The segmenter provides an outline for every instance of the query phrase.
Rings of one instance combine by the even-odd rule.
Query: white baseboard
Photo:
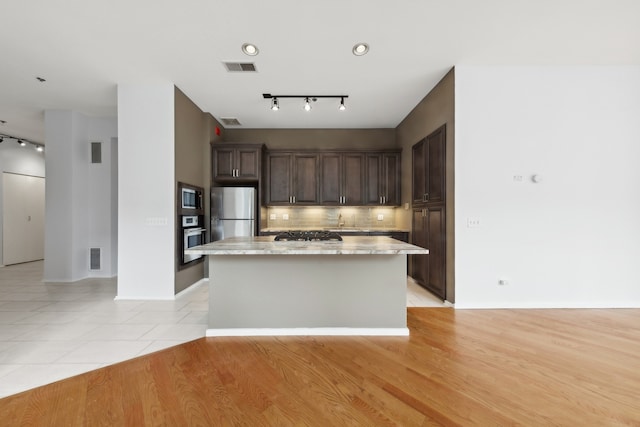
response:
[[[161,297],[137,296],[115,296],[113,301],[171,301],[176,300],[174,296]]]
[[[208,284],[209,280],[208,278],[203,278],[189,286],[178,293],[175,296],[176,299],[180,297],[188,294],[197,289],[202,285],[204,284]]]
[[[362,328],[320,327],[318,328],[235,328],[213,329],[206,329],[206,337],[245,336],[409,336],[409,328]]]

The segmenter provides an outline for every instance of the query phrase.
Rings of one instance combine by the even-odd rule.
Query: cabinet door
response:
[[[430,134],[427,138],[427,148],[425,155],[427,168],[426,173],[426,198],[427,202],[440,202],[444,201],[445,189],[445,153],[446,147],[445,130],[444,126]]]
[[[370,236],[381,236],[390,237],[397,240],[408,243],[409,239],[408,238],[408,233],[406,232],[394,232],[386,231],[388,232],[382,231],[374,231],[369,233]]]
[[[434,207],[413,209],[413,220],[412,243],[430,250],[428,255],[411,255],[411,275],[416,282],[444,300],[446,296],[446,286],[445,255],[446,245],[445,212],[444,205]]]
[[[291,186],[292,176],[292,155],[288,153],[279,153],[277,154],[269,154],[267,157],[267,185],[265,193],[266,203],[274,205],[289,205],[292,192]]]
[[[389,232],[389,237],[403,242],[408,243],[409,240],[407,232],[391,232],[390,234]]]
[[[348,154],[344,153],[342,159],[343,159],[342,168],[342,188],[343,204],[351,206],[359,206],[364,204],[364,173],[365,169],[364,160],[364,156],[360,154]]]
[[[427,192],[426,187],[426,167],[425,163],[426,159],[425,149],[426,145],[426,139],[424,139],[412,146],[412,204],[417,205],[424,203],[424,196]]]
[[[381,204],[381,200],[382,192],[380,179],[382,174],[382,160],[380,154],[367,154],[366,156],[365,201],[366,205],[377,205]]]
[[[383,164],[381,180],[383,200],[383,204],[391,206],[396,206],[400,205],[400,156],[397,154],[384,154],[382,157]]]
[[[293,179],[292,183],[294,202],[296,204],[318,204],[319,198],[319,184],[318,180],[319,158],[319,154],[294,154],[293,159]]]
[[[236,151],[236,168],[238,171],[236,177],[240,179],[258,180],[260,176],[260,151],[254,148],[238,148]]]
[[[428,249],[426,241],[426,223],[424,215],[424,209],[419,209],[412,210],[412,233],[411,238],[412,244]],[[410,255],[410,274],[417,283],[424,287],[426,286],[426,264],[428,255]]]
[[[330,153],[321,155],[321,179],[320,177],[321,196],[320,203],[328,205],[336,205],[340,204],[342,195],[341,186],[342,179],[341,168],[342,163],[341,155],[337,153]]]
[[[368,154],[366,157],[366,166],[365,203],[368,205],[378,205],[382,204],[386,205],[395,206],[400,205],[400,157],[399,153],[378,153],[376,154]]]
[[[213,147],[212,154],[213,159],[212,163],[213,167],[213,180],[220,180],[233,179],[234,175],[233,170],[235,169],[234,154],[234,148],[217,148]]]
[[[425,272],[426,288],[442,299],[446,298],[445,251],[446,246],[445,211],[443,204],[442,206],[431,207],[427,208],[426,217],[427,238],[426,247],[429,251],[429,255],[427,255],[426,271]]]

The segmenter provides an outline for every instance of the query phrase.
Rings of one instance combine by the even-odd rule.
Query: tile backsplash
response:
[[[268,207],[266,215],[267,219],[265,228],[286,229],[298,229],[337,227],[375,229],[392,229],[396,227],[395,208],[387,207]]]

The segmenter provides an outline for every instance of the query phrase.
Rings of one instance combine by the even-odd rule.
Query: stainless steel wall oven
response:
[[[178,181],[177,186],[176,209],[177,213],[176,234],[176,267],[178,271],[202,262],[202,255],[185,255],[183,250],[201,245],[206,243],[208,238],[204,219],[203,188],[198,186]]]
[[[186,264],[202,257],[202,255],[192,255],[184,254],[184,250],[192,247],[201,245],[206,242],[206,229],[201,226],[200,221],[200,217],[196,215],[184,215],[181,222],[183,231],[182,250],[181,249],[182,257],[182,264]]]

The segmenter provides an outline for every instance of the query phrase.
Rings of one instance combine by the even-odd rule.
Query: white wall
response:
[[[113,218],[116,214],[111,188],[112,182],[111,176],[116,165],[112,163],[110,153],[112,138],[117,135],[117,122],[115,118],[92,118],[76,112],[65,110],[46,110],[45,117],[47,179],[46,190],[45,257],[44,280],[55,282],[75,281],[88,277],[109,277],[118,274],[112,267],[113,249],[116,231],[112,226]],[[89,271],[89,250],[93,247],[103,248],[102,269],[98,271]],[[103,165],[90,164],[90,142],[103,142]]]
[[[117,120],[113,118],[92,118],[89,122],[87,141],[84,142],[88,156],[88,211],[89,223],[88,248],[102,248],[101,271],[89,271],[89,277],[111,277],[117,275],[117,178],[117,161],[117,157],[113,154],[117,152]],[[101,163],[90,163],[90,142],[101,142],[102,150]]]
[[[81,148],[87,133],[87,122],[85,116],[75,112],[64,110],[46,110],[45,115],[46,162],[47,168],[45,226],[45,253],[44,280],[54,282],[74,281],[87,277],[86,243],[81,240],[88,235],[87,195],[87,153]]]
[[[117,299],[174,299],[175,250],[175,214],[174,88],[172,82],[153,84],[122,84],[118,86],[118,293]]]
[[[5,172],[41,177],[45,177],[45,165],[44,152],[37,152],[34,147],[29,145],[22,147],[16,143],[14,139],[5,139],[0,145],[0,176]],[[2,216],[3,208],[2,204],[4,188],[0,179],[0,225],[2,222]],[[0,244],[0,260],[3,260],[2,248]],[[2,230],[0,227],[0,241],[3,240]]]
[[[480,67],[458,66],[455,73],[455,146],[456,307],[640,307],[640,166],[640,67]],[[467,228],[467,218],[479,218],[481,227]],[[529,179],[534,174],[540,174],[542,181],[536,184]],[[502,277],[510,282],[505,287],[497,284]],[[522,175],[523,181],[513,181],[516,175]]]

